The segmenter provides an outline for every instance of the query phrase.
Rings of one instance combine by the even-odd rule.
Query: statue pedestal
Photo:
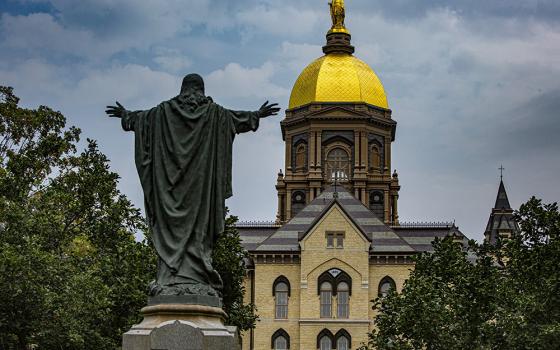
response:
[[[135,325],[123,335],[123,343],[122,350],[234,350],[241,349],[238,335],[235,327],[224,327],[225,312],[218,307],[191,304],[163,303],[161,304],[154,304],[144,307],[141,312],[145,319],[139,324]]]

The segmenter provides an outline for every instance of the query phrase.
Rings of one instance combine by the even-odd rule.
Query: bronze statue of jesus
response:
[[[225,218],[225,200],[232,195],[231,171],[232,161],[232,145],[236,134],[257,130],[260,118],[276,115],[280,109],[274,104],[264,103],[258,111],[234,111],[223,108],[204,95],[204,83],[202,77],[196,74],[189,74],[184,78],[179,95],[151,109],[143,111],[128,111],[119,103],[115,106],[108,106],[106,112],[111,117],[120,117],[123,130],[135,132],[135,162],[144,193],[146,214],[153,233],[153,242],[159,257],[156,280],[150,285],[150,295],[184,295],[188,294],[218,296],[222,288],[221,278],[212,265],[211,256],[215,241],[224,230]]]

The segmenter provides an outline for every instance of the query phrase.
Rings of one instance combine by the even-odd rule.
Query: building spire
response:
[[[494,209],[501,210],[506,209],[510,210],[511,208],[502,178],[501,178],[498,192],[495,204]]]
[[[500,178],[502,182],[503,179],[503,170],[504,170],[506,169],[502,166],[504,165],[501,165],[500,168],[498,168],[500,171]]]
[[[506,238],[511,237],[511,235],[519,229],[514,219],[514,212],[510,205],[503,180],[503,165],[498,169],[501,171],[500,178],[500,182],[495,204],[491,211],[487,226],[484,234],[486,243],[496,244],[500,238]]]

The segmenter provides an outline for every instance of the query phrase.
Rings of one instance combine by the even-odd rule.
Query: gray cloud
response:
[[[557,175],[560,171],[559,145],[560,44],[559,6],[555,1],[402,1],[355,1],[347,1],[347,23],[352,33],[357,56],[372,66],[383,81],[398,126],[393,160],[401,178],[400,215],[403,220],[456,220],[463,231],[479,240],[497,191],[497,168],[502,162],[506,168],[506,182],[513,205],[519,205],[534,193],[550,202],[560,197]],[[121,188],[141,207],[141,193],[133,164],[131,135],[121,132],[118,123],[103,117],[103,107],[117,98],[132,109],[147,108],[177,93],[182,75],[192,70],[205,75],[208,94],[221,104],[234,109],[255,109],[268,97],[287,106],[289,92],[301,69],[320,55],[329,20],[327,3],[261,0],[238,2],[209,0],[152,2],[148,1],[84,1],[79,7],[69,0],[51,0],[55,13],[19,15],[4,14],[0,20],[0,83],[13,85],[25,105],[47,104],[61,110],[90,137],[96,138],[113,161],[113,168],[122,175]],[[234,213],[245,219],[273,219],[276,212],[275,182],[277,170],[283,166],[283,146],[277,117],[264,121],[258,132],[238,136],[234,150],[234,196],[228,203]]]

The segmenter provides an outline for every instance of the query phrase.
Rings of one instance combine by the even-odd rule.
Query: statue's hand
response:
[[[260,108],[258,112],[259,114],[259,118],[263,118],[274,115],[277,115],[280,110],[277,103],[270,104],[267,100]]]
[[[116,102],[117,106],[107,106],[106,113],[109,117],[113,117],[122,118],[126,116],[127,111],[117,100]]]

